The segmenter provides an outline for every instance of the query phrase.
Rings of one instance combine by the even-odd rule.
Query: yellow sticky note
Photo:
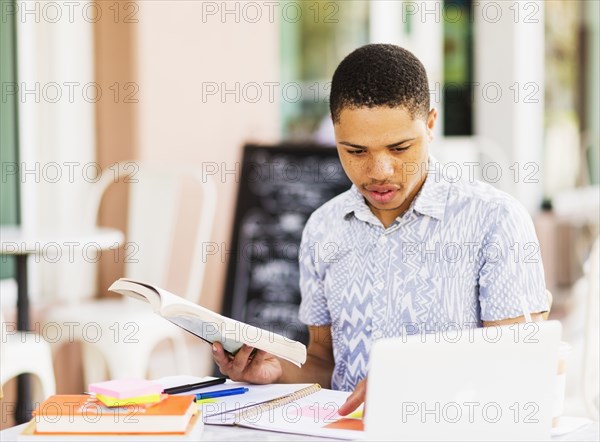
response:
[[[109,407],[116,407],[133,405],[142,404],[151,404],[160,402],[167,395],[161,395],[160,393],[154,394],[124,399],[116,398],[99,394],[94,395],[99,400],[105,405]]]
[[[362,408],[355,411],[347,416],[349,418],[362,419],[363,417],[363,410]]]

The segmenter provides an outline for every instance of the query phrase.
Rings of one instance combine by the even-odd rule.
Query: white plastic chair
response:
[[[104,173],[90,194],[91,217],[97,218],[103,195],[111,184],[124,178],[129,179],[128,230],[126,237],[125,277],[135,278],[169,290],[193,302],[198,301],[204,279],[205,265],[202,251],[211,236],[216,210],[216,188],[211,178],[190,167],[153,166],[141,163],[135,171],[121,163],[119,167],[118,180],[115,179],[114,167]],[[77,302],[51,309],[45,319],[63,327],[63,336],[68,336],[69,323],[76,336],[83,344],[84,381],[87,386],[91,382],[128,377],[146,378],[153,350],[163,341],[168,340],[173,347],[174,361],[179,372],[188,374],[192,371],[184,331],[152,312],[149,305],[127,297],[123,299],[97,299],[86,302]],[[194,190],[201,190],[201,202],[195,221],[188,218],[188,214],[181,215],[197,200],[189,201]],[[175,250],[175,237],[182,234],[188,239],[185,247]],[[180,269],[171,263],[179,261],[190,268],[184,275],[174,276]],[[191,231],[181,233],[177,225],[183,221],[191,226]]]
[[[45,399],[56,392],[56,386],[51,349],[49,344],[37,333],[16,331],[16,323],[6,322],[0,310],[1,339],[0,344],[0,387],[13,378],[22,374],[30,374],[35,376],[39,381],[41,392],[34,391],[34,398],[39,401]],[[36,382],[31,384],[35,386]]]

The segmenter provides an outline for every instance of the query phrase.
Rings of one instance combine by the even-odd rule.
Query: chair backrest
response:
[[[203,175],[199,169],[185,165],[166,165],[128,162],[119,164],[117,176],[114,165],[99,181],[90,197],[91,213],[97,219],[101,201],[107,189],[112,183],[120,181],[128,183],[129,198],[127,213],[127,229],[125,249],[125,276],[138,279],[165,288],[193,302],[198,302],[204,278],[206,261],[205,252],[210,241],[216,213],[216,186],[211,176]]]

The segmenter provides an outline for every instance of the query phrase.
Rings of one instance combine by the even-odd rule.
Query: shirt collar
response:
[[[422,187],[410,206],[406,213],[413,211],[442,221],[444,216],[450,184],[453,181],[444,176],[441,172],[441,164],[430,154],[429,161],[428,175]],[[345,219],[352,213],[359,219],[363,221],[371,222],[377,219],[354,184],[352,185],[345,202],[342,213]]]
[[[358,191],[357,187],[353,184],[347,196],[342,212],[345,219],[347,219],[352,213],[359,220],[373,223],[377,223],[376,218],[366,203],[362,194]]]

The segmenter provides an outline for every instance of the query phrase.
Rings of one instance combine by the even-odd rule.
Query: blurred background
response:
[[[555,297],[550,317],[563,321],[565,341],[572,345],[567,364],[566,414],[597,417],[598,397],[597,361],[598,319],[598,261],[591,252],[599,231],[599,2],[566,0],[532,1],[226,1],[0,1],[1,97],[0,151],[2,166],[0,222],[5,226],[17,226],[17,237],[4,235],[0,267],[3,334],[14,334],[18,284],[15,254],[27,255],[30,330],[50,342],[57,393],[84,392],[87,380],[114,377],[109,359],[128,365],[126,345],[112,351],[108,342],[100,356],[84,346],[99,341],[85,333],[87,324],[114,343],[127,344],[127,336],[143,339],[145,326],[127,312],[151,314],[125,302],[106,290],[119,276],[138,276],[219,312],[227,304],[226,283],[236,211],[244,184],[240,179],[245,145],[333,145],[333,129],[328,113],[329,84],[334,69],[347,53],[366,43],[382,42],[403,45],[423,61],[429,76],[432,105],[441,113],[432,149],[437,158],[466,177],[482,179],[515,196],[530,211],[539,237],[547,287]],[[183,337],[189,361],[177,351],[177,334],[169,329],[163,341],[150,342],[143,368],[147,377],[154,378],[184,371],[198,376],[212,373],[209,346],[190,336]],[[2,427],[12,425],[17,381],[3,378]],[[166,171],[196,176],[171,187]],[[301,227],[303,219],[287,216],[286,227]],[[76,323],[74,336],[67,335],[68,323]],[[205,195],[217,196],[211,207]],[[148,172],[159,169],[158,179]],[[211,216],[201,223],[202,212]],[[525,247],[521,253],[538,253]]]

